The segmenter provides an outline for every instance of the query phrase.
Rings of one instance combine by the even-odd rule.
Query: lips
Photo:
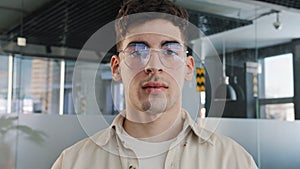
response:
[[[143,88],[146,92],[150,93],[161,92],[167,89],[168,89],[168,87],[165,83],[159,82],[147,82],[142,85],[142,90]]]

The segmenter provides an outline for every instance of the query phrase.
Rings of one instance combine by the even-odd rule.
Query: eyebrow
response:
[[[133,45],[138,44],[143,44],[147,46],[148,47],[149,47],[148,43],[144,41],[132,41],[134,42],[130,42],[126,47],[126,48]]]
[[[143,44],[147,46],[147,47],[151,46],[145,41],[132,41],[134,42],[130,42],[126,47],[127,48],[129,46],[137,44]],[[177,41],[172,40],[170,41],[163,41],[161,45],[161,47],[162,47],[169,44],[178,44],[183,45]]]
[[[161,46],[162,47],[168,44],[178,44],[183,45],[177,41],[164,41]]]

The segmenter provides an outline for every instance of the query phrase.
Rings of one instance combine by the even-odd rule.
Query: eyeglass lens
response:
[[[158,51],[159,53],[159,57],[162,64],[168,68],[177,68],[181,65],[183,65],[179,63],[184,63],[185,59],[186,53],[183,46],[179,43],[173,43],[167,43],[163,45],[161,49],[153,49],[149,48],[146,44],[142,43],[132,43],[130,44],[122,51],[125,55],[125,62],[129,67],[134,68],[141,68],[145,66],[148,62],[150,58],[150,52],[153,51]]]

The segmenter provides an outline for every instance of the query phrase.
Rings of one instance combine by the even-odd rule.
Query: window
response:
[[[77,67],[79,73],[77,78],[80,78],[75,83],[77,93],[75,93],[75,102],[73,99],[73,77],[76,60],[71,60],[47,58],[19,55],[17,54],[13,56],[0,56],[0,113],[23,113],[28,114],[32,113],[55,114],[75,114],[74,101],[79,114],[85,113],[92,114],[99,108],[88,105],[93,101],[92,98],[87,98],[84,96],[91,96],[96,94],[98,106],[103,114],[113,114],[124,108],[124,101],[123,96],[116,101],[116,106],[113,104],[112,95],[124,94],[123,88],[122,84],[111,84],[112,80],[109,64],[102,64],[98,67],[99,64],[95,62],[88,62]],[[95,79],[95,90],[91,87],[90,83],[80,83],[91,79]],[[94,73],[96,66],[100,71],[95,77]]]
[[[266,98],[275,98],[292,97],[294,96],[293,75],[293,55],[291,54],[284,54],[286,55],[272,56],[274,57],[265,58],[264,61],[264,75],[265,91],[261,96],[261,97]]]
[[[259,99],[260,97],[260,103],[261,117],[271,119],[294,120],[295,119],[294,114],[294,106],[293,102],[294,92],[293,66],[293,55],[290,53],[286,54],[264,58],[261,61],[263,68],[263,72],[261,77],[260,92]]]
[[[64,107],[63,114],[75,114],[74,104],[73,103],[72,84],[73,72],[74,74],[75,61],[71,60],[66,60],[65,69],[65,77],[64,94]]]
[[[52,113],[59,112],[59,101],[60,79],[60,60],[58,59],[40,58],[17,55],[14,57],[13,84],[12,111],[18,113]]]
[[[294,108],[294,104],[292,103],[286,103],[284,104],[269,104],[261,106],[261,111],[265,111],[266,113],[266,118],[269,119],[279,119],[284,120],[291,121],[295,120]]]
[[[0,114],[2,113],[6,113],[7,111],[7,105],[8,87],[8,72],[9,58],[8,56],[4,56],[0,55],[0,88]]]

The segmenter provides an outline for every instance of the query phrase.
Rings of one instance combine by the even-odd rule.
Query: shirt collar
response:
[[[184,123],[183,127],[183,131],[190,130],[194,131],[193,132],[199,139],[198,138],[199,143],[203,143],[208,142],[213,145],[214,145],[214,140],[211,136],[213,135],[213,133],[200,126],[199,123],[197,123],[196,119],[192,119],[192,118],[189,113],[185,110],[183,108],[183,115],[185,120]]]
[[[92,140],[94,140],[99,146],[103,146],[107,144],[116,134],[117,133],[121,132],[123,128],[122,125],[123,125],[124,117],[120,112],[114,119],[112,123],[108,128],[104,129],[92,136]]]
[[[203,143],[207,142],[213,145],[215,141],[214,141],[213,137],[210,137],[214,134],[213,133],[203,128],[193,119],[192,118],[186,110],[182,109],[182,113],[184,120],[183,129],[181,133],[180,134],[184,132],[189,132],[189,130],[192,130],[193,132],[199,139],[198,138],[199,143]],[[119,113],[113,121],[111,125],[98,134],[95,134],[92,139],[94,139],[98,145],[103,146],[107,144],[115,135],[121,133],[123,130],[123,125],[122,127],[125,118],[123,114],[124,113]]]

